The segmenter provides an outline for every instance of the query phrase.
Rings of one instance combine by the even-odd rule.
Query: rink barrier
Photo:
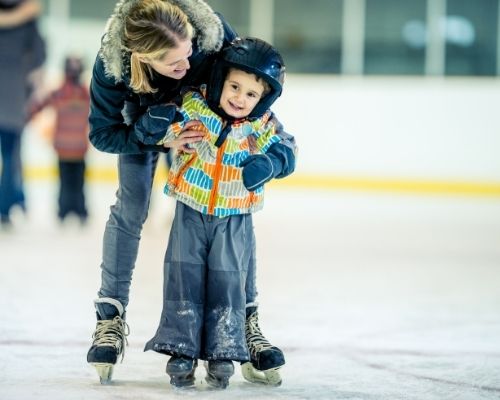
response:
[[[441,181],[433,180],[353,177],[326,175],[318,175],[302,173],[297,173],[283,180],[275,180],[270,183],[269,187],[289,189],[341,190],[415,194],[424,195],[451,195],[485,197],[500,197],[500,182]],[[88,168],[86,174],[88,182],[109,183],[116,183],[118,179],[117,170],[113,168]],[[55,180],[57,175],[57,169],[50,167],[26,167],[23,175],[28,181],[49,180]],[[166,168],[159,168],[155,178],[155,185],[162,185],[166,178]]]

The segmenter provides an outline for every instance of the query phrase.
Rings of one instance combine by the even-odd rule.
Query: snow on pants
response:
[[[133,271],[137,257],[140,238],[143,224],[147,218],[154,175],[159,153],[150,152],[142,154],[120,154],[118,158],[119,186],[116,196],[116,202],[111,208],[109,219],[106,224],[103,241],[103,255],[101,267],[101,286],[97,296],[116,299],[126,308],[129,301],[129,294]],[[255,273],[256,266],[253,254],[248,266],[248,277],[246,289],[247,303],[254,303],[257,297]],[[110,314],[114,311],[114,307],[108,307]],[[191,238],[187,238],[187,246]],[[107,307],[101,307],[104,311]],[[100,316],[106,318],[105,314]]]
[[[221,218],[202,214],[178,201],[165,258],[164,271],[164,301],[160,324],[155,336],[146,345],[146,349],[173,355],[180,355],[208,360],[222,359],[240,361],[248,361],[248,354],[245,338],[245,287],[248,266],[255,250],[255,241],[251,214],[238,215]]]

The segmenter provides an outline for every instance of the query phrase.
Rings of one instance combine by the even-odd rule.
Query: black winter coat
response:
[[[111,153],[122,153],[135,154],[150,151],[160,151],[165,152],[169,150],[162,146],[140,144],[135,131],[135,122],[150,106],[174,101],[179,94],[181,86],[198,86],[206,81],[213,61],[214,54],[208,54],[200,50],[195,39],[193,45],[193,53],[189,58],[190,68],[186,76],[179,81],[156,73],[151,83],[159,91],[149,94],[137,94],[129,87],[130,77],[129,72],[124,73],[120,82],[116,82],[115,78],[107,74],[102,56],[98,55],[94,64],[90,89],[91,101],[89,118],[90,128],[89,138],[92,144],[100,151]],[[224,27],[224,37],[223,46],[229,44],[237,35],[227,22],[219,15]],[[127,65],[125,65],[124,71],[128,71]],[[124,65],[130,61],[125,60]]]

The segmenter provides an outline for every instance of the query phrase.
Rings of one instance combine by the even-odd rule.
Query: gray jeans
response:
[[[153,180],[159,153],[145,153],[144,154],[132,155],[126,154],[118,156],[119,186],[116,196],[116,202],[111,208],[110,216],[104,231],[101,286],[97,296],[116,299],[126,308],[129,301],[129,294],[133,271],[137,257],[141,231],[148,214]],[[249,262],[245,289],[247,306],[256,302],[257,293],[256,286],[256,268],[255,257],[252,257]],[[106,318],[105,314],[101,317]]]

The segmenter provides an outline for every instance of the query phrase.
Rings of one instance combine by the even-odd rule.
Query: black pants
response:
[[[85,162],[84,160],[69,161],[59,160],[59,166],[60,188],[58,202],[58,217],[62,220],[71,212],[72,212],[82,219],[86,219],[88,215],[85,203],[84,188]]]

